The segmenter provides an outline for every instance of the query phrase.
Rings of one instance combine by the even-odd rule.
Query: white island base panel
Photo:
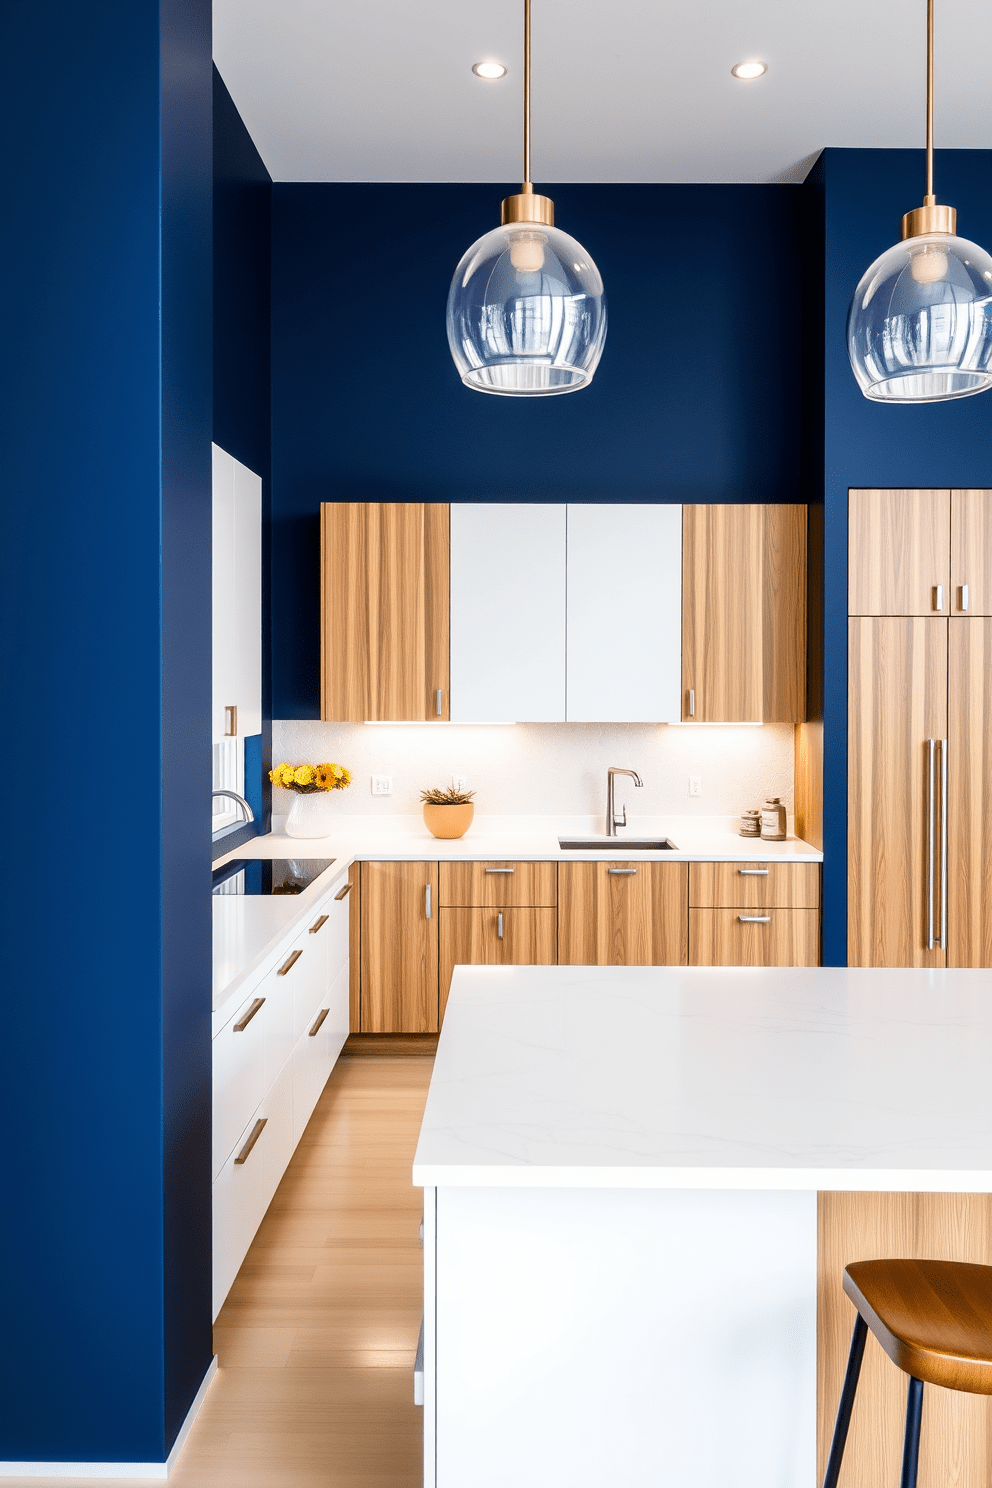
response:
[[[425,1226],[425,1245],[436,1244],[436,1333],[428,1326],[426,1344],[425,1488],[660,1488],[814,1488],[816,1448],[816,1194],[811,1192],[444,1188],[424,1195],[436,1223]]]

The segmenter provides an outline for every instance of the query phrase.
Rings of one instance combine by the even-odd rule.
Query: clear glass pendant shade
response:
[[[870,399],[908,403],[937,401],[968,396],[992,387],[992,257],[978,245],[944,232],[910,237],[881,255],[866,272],[858,286],[848,315],[848,350],[853,370],[864,394]]]
[[[487,233],[469,248],[459,263],[450,288],[447,309],[447,333],[451,353],[464,385],[481,391],[512,396],[554,395],[586,387],[595,373],[605,342],[607,323],[604,289],[597,267],[583,247],[564,232],[540,223],[512,223]]]

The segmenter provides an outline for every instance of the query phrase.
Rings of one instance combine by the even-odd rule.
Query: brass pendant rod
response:
[[[927,0],[927,69],[926,92],[926,189],[925,204],[930,205],[935,203],[933,188],[933,66],[934,44],[934,0]]]
[[[531,82],[531,0],[524,0],[524,109],[523,128],[524,166],[523,183],[526,190],[531,185],[531,144],[530,140]],[[932,5],[932,0],[927,1]]]

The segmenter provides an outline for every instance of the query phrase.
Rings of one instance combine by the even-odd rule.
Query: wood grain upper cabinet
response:
[[[559,864],[558,939],[559,964],[567,965],[686,965],[688,953],[688,871],[685,863],[615,861]]]
[[[992,489],[961,489],[951,491],[950,614],[957,615],[992,616]]]
[[[462,722],[565,721],[565,506],[561,504],[494,504],[456,503],[451,506],[451,575],[450,592],[451,720]]]
[[[683,541],[682,720],[701,722],[802,722],[806,714],[806,545],[807,515],[805,505],[684,505],[683,510]]]
[[[992,617],[951,618],[948,623],[948,798],[947,805],[948,891],[947,965],[954,967],[992,967]]]
[[[675,722],[681,718],[681,567],[682,511],[681,505],[571,504],[567,507],[567,663],[566,714],[568,721]]]
[[[849,619],[849,743],[848,960],[852,966],[928,967],[945,965],[945,951],[928,947],[930,922],[939,931],[941,903],[939,829],[940,742],[947,737],[947,662],[948,620],[916,617],[857,617]],[[931,768],[934,776],[933,804],[930,792]]]
[[[430,1033],[438,1030],[438,864],[434,862],[365,862],[361,870],[361,1031],[373,1033]]]
[[[849,493],[849,614],[883,616],[948,614],[950,598],[950,556],[949,545],[951,494],[948,489],[852,489]]]
[[[322,583],[322,719],[329,721],[420,721],[449,717],[448,656],[448,505],[416,503],[323,503],[321,507]]]

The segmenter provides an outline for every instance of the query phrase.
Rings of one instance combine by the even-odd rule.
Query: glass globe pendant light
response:
[[[904,403],[934,402],[968,396],[992,387],[992,258],[982,247],[956,236],[956,210],[936,203],[933,187],[933,0],[927,0],[926,194],[923,205],[903,215],[902,242],[881,255],[866,272],[858,285],[848,316],[847,337],[851,366],[864,395],[872,400]]]
[[[484,235],[463,254],[452,281],[447,304],[447,334],[451,353],[464,385],[483,392],[513,396],[539,396],[567,393],[587,386],[596,371],[606,337],[606,303],[599,271],[584,247],[554,226],[554,205],[550,198],[535,193],[530,178],[530,58],[531,0],[524,0],[524,179],[520,192],[503,200],[501,226]]]

